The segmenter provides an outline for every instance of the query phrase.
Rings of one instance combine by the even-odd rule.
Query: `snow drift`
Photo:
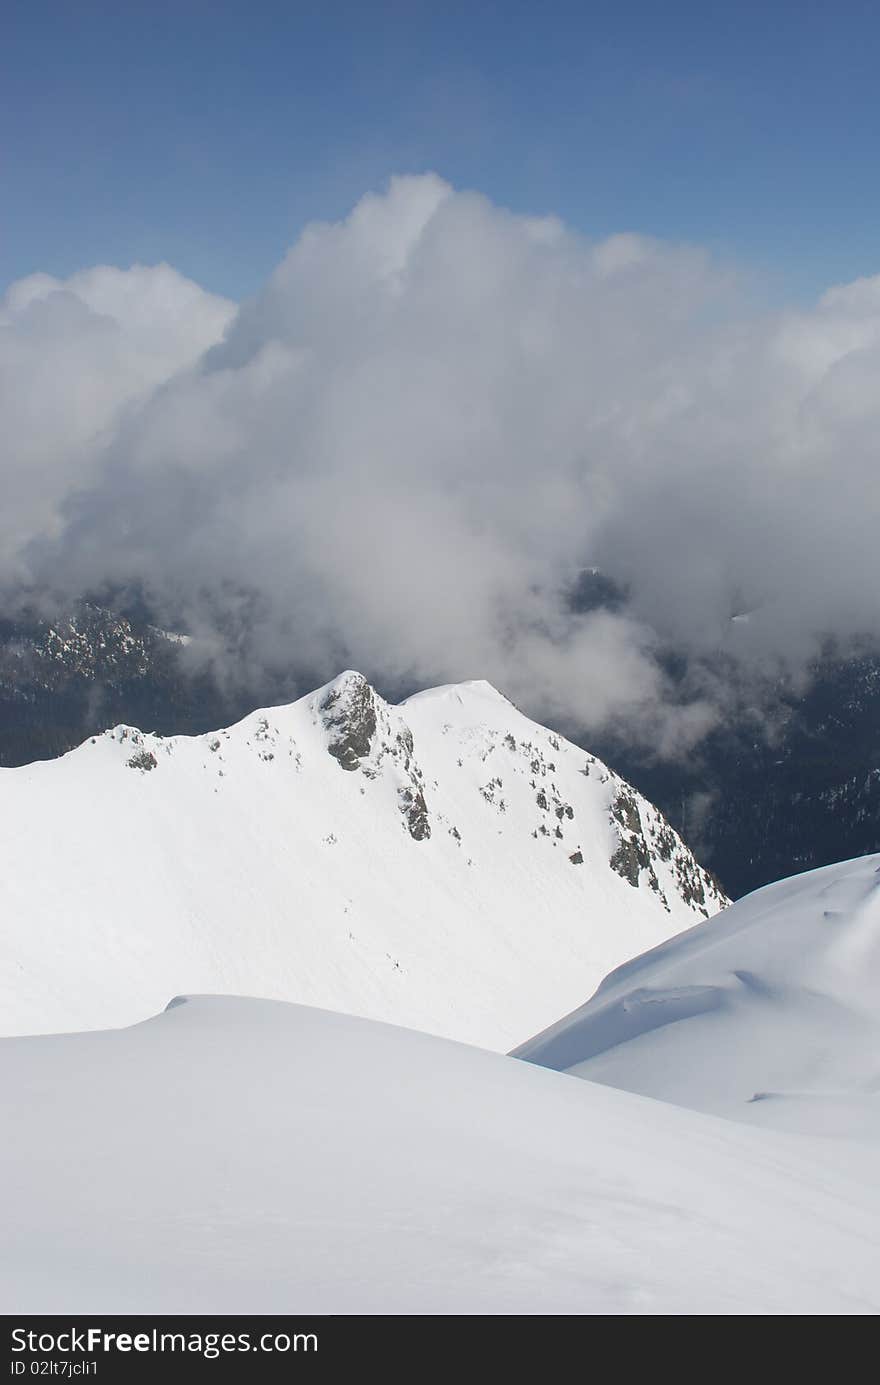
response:
[[[0,1300],[6,1313],[869,1313],[880,1309],[880,1213],[874,1148],[761,1131],[562,1076],[523,1062],[386,1025],[278,1003],[213,998],[190,1001],[125,1031],[0,1041],[0,1103],[6,1135],[0,1147]]]
[[[756,1123],[828,1133],[880,1136],[880,856],[872,856],[813,871],[761,889],[714,918],[622,965],[605,980],[589,1002],[516,1050],[516,1055],[545,1066],[687,1106]]]

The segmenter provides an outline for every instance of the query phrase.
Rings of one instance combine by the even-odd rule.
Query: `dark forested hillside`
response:
[[[195,675],[183,666],[181,640],[148,624],[86,602],[61,617],[50,620],[28,611],[11,620],[0,620],[0,766],[13,766],[60,755],[96,731],[123,721],[148,729],[170,732],[202,731],[237,713],[209,677]]]
[[[880,849],[880,661],[874,656],[846,659],[829,658],[817,667],[808,693],[781,697],[770,738],[756,719],[745,716],[715,731],[684,762],[648,764],[644,754],[612,736],[593,737],[592,748],[652,798],[734,898],[781,877]]]

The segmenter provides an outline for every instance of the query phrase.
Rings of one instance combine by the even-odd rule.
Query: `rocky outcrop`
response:
[[[374,691],[361,674],[347,673],[337,680],[320,704],[320,712],[328,734],[327,750],[344,770],[355,771],[370,754],[377,727],[376,703]]]
[[[150,771],[156,768],[158,762],[155,755],[150,751],[142,749],[131,756],[126,763],[128,767],[145,771]]]
[[[616,827],[617,845],[610,858],[611,868],[636,889],[645,884],[657,893],[667,909],[668,901],[657,875],[654,863],[661,861],[672,868],[674,889],[684,902],[705,917],[727,903],[717,879],[700,867],[685,844],[653,805],[639,799],[635,791],[620,780],[611,800],[611,822]]]
[[[404,788],[399,791],[400,806],[405,818],[409,832],[414,840],[421,841],[431,837],[431,829],[427,806],[423,791],[419,788],[414,789]]]
[[[361,674],[350,671],[340,676],[325,693],[318,704],[318,711],[327,733],[327,751],[348,772],[360,771],[372,780],[388,772],[398,779],[398,803],[408,832],[415,842],[427,840],[431,835],[430,817],[422,783],[423,775],[415,759],[412,733],[398,711],[385,703]]]

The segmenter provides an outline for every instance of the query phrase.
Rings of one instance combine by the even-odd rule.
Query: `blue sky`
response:
[[[308,219],[341,216],[360,195],[395,172],[431,170],[517,210],[556,213],[590,235],[625,229],[698,242],[758,272],[768,294],[808,299],[828,284],[880,271],[880,183],[878,178],[880,6],[848,0],[843,3],[643,3],[461,3],[431,0],[295,3],[161,0],[79,4],[16,0],[4,20],[0,80],[3,126],[0,284],[40,268],[59,275],[93,264],[168,261],[213,290],[240,297],[255,290]]]

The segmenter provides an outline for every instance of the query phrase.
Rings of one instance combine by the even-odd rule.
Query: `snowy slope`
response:
[[[715,917],[613,971],[588,1003],[516,1051],[533,1062],[690,1107],[780,1128],[880,1138],[880,856],[871,856],[814,871],[759,890]]]
[[[874,1148],[753,1129],[555,1074],[516,1060],[394,1027],[278,1003],[198,998],[126,1031],[0,1040],[0,1098],[5,1135],[0,1147],[0,1302],[6,1313],[208,1312],[723,1313],[865,1313],[880,1310],[880,1209]]]
[[[121,1026],[156,1012],[178,991],[242,993],[307,1003],[400,1023],[495,1048],[507,1049],[578,1002],[611,968],[718,908],[724,901],[661,816],[599,762],[530,721],[484,682],[437,689],[392,708],[359,675],[350,672],[295,704],[255,713],[230,729],[199,737],[160,738],[120,726],[57,760],[0,771],[0,1034]]]

